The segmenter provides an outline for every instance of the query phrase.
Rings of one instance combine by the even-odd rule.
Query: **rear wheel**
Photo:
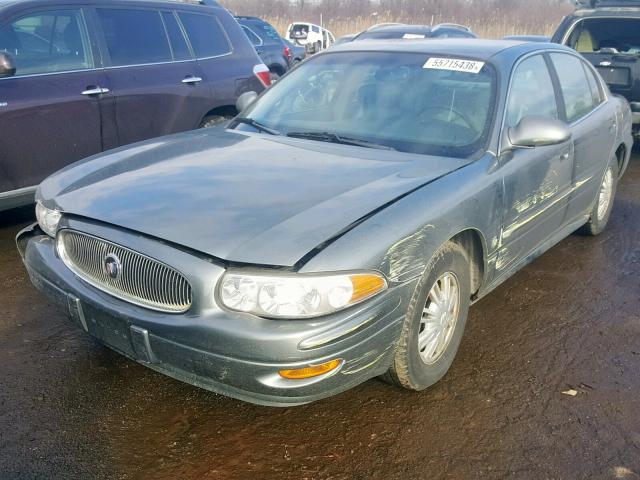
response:
[[[613,158],[605,173],[601,183],[596,201],[588,221],[584,226],[580,228],[578,232],[585,235],[595,236],[601,233],[606,227],[613,207],[617,185],[617,159]]]
[[[417,286],[407,311],[402,331],[393,362],[387,376],[392,382],[409,390],[422,390],[434,384],[444,376],[452,364],[462,338],[470,304],[470,274],[468,254],[458,243],[448,242],[434,255]]]

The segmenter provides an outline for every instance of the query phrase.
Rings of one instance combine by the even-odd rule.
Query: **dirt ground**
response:
[[[439,479],[509,478],[526,479],[640,479],[640,158],[635,158],[620,187],[609,229],[597,239],[571,236],[473,307],[461,349],[450,373],[436,386],[420,394],[402,392],[375,379],[336,397],[305,406],[283,409],[261,407],[222,397],[170,379],[125,359],[90,339],[30,285],[15,248],[13,237],[20,227],[31,220],[31,208],[0,215],[0,479]],[[560,393],[570,388],[577,391],[576,397]]]

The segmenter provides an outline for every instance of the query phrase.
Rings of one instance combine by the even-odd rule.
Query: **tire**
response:
[[[419,391],[433,385],[445,375],[452,364],[462,338],[468,314],[470,302],[470,263],[467,252],[458,243],[448,242],[435,253],[415,289],[407,311],[392,365],[385,377],[393,383],[408,390]],[[441,288],[446,278],[452,278],[457,284],[457,307],[453,309],[456,313],[447,317],[446,322],[452,325],[445,336],[442,344],[430,357],[431,343],[422,350],[419,346],[419,337],[421,333],[428,339],[428,332],[434,324],[432,315],[425,313],[436,309],[437,305],[432,296],[436,283]]]
[[[271,69],[270,74],[271,82],[272,84],[277,82],[281,77],[281,75],[279,72],[272,70]]]
[[[578,233],[583,235],[594,236],[598,235],[604,231],[609,220],[614,203],[617,186],[618,174],[618,166],[617,159],[614,157],[610,162],[599,188],[597,197],[588,221],[585,225],[578,230]]]
[[[222,124],[232,119],[233,117],[229,115],[207,115],[202,121],[199,126],[199,128],[208,128],[217,126]]]

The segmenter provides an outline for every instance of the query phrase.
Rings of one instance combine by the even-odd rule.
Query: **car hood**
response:
[[[66,213],[95,219],[169,241],[227,261],[263,265],[292,266],[318,245],[348,230],[364,218],[409,192],[469,163],[465,160],[409,154],[219,129],[208,129],[155,139],[88,158],[62,170],[45,180],[40,186],[38,194],[46,206],[59,208]]]

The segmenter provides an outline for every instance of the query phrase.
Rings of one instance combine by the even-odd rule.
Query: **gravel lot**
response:
[[[420,394],[406,393],[374,379],[339,396],[302,407],[275,409],[250,405],[188,386],[142,367],[95,343],[31,286],[15,249],[14,236],[21,226],[32,220],[31,208],[0,214],[0,474],[1,479],[245,479],[435,479],[439,478],[598,479],[640,479],[640,158],[634,158],[621,184],[609,229],[597,239],[571,236],[473,307],[458,358],[449,374],[436,386]],[[575,397],[561,393],[573,388]]]

